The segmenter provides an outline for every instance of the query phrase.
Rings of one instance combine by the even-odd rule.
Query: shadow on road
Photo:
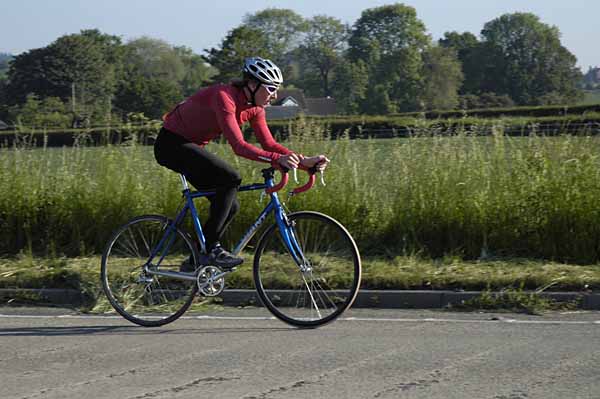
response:
[[[148,328],[144,327],[115,325],[116,326],[81,326],[59,327],[31,327],[9,328],[0,328],[0,337],[44,336],[42,337],[55,336],[101,335],[168,335],[213,334],[244,333],[268,332],[283,331],[299,331],[293,327],[269,328],[211,328],[194,328],[174,329]]]

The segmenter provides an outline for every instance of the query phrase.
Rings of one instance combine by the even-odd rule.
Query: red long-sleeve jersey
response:
[[[289,155],[292,151],[277,143],[274,139],[266,123],[264,107],[249,105],[242,89],[231,85],[218,84],[200,90],[179,104],[164,117],[164,128],[180,135],[192,142],[204,146],[213,139],[223,134],[237,155],[256,161],[270,162],[275,161],[282,155]],[[263,150],[246,142],[243,137],[240,126],[249,121]]]

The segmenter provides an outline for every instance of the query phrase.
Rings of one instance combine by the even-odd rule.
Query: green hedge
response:
[[[101,145],[119,144],[131,142],[142,144],[152,144],[160,128],[161,124],[158,120],[151,123],[143,125],[125,125],[113,127],[97,127],[81,129],[23,129],[16,131],[8,131],[0,132],[0,146],[5,147],[21,146],[40,147],[51,147]]]
[[[600,133],[600,112],[590,112],[585,114],[570,114],[565,116],[511,117],[489,119],[471,116],[445,119],[421,119],[403,115],[393,116],[355,116],[309,117],[302,116],[289,120],[277,120],[269,121],[270,129],[277,138],[285,140],[291,135],[296,135],[300,132],[309,131],[327,138],[337,138],[344,136],[351,138],[385,138],[442,135],[453,135],[465,132],[478,135],[491,135],[496,130],[501,129],[506,136],[526,136],[532,134],[550,135],[565,134],[587,134],[594,135]],[[102,127],[86,129],[52,130],[25,130],[17,132],[0,132],[0,145],[7,147],[23,143],[33,146],[62,147],[62,146],[120,144],[124,142],[134,142],[142,144],[152,144],[161,126],[160,120],[144,125],[125,125],[117,127]],[[246,125],[243,130],[246,137],[250,142],[254,140],[251,128]]]
[[[301,117],[287,121],[271,121],[269,125],[272,132],[284,138],[298,130],[311,129],[326,132],[326,136],[338,137],[346,135],[352,138],[383,138],[437,135],[441,134],[450,135],[466,132],[481,135],[491,135],[495,130],[500,129],[508,136],[526,136],[533,133],[546,135],[567,134],[598,134],[600,130],[600,113],[590,113],[585,115],[572,115],[560,117],[519,117],[488,119],[472,117],[466,117],[451,119],[423,120],[402,116],[357,116],[333,117]]]
[[[588,105],[576,105],[570,106],[566,105],[554,106],[527,106],[503,108],[441,111],[435,110],[422,113],[415,112],[399,114],[401,116],[408,116],[417,118],[434,119],[442,119],[468,117],[485,118],[495,118],[516,116],[531,117],[537,117],[578,115],[582,115],[588,113],[596,113],[600,112],[600,104],[592,104]]]

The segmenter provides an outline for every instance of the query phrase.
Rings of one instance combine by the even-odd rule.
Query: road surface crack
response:
[[[402,383],[396,384],[389,388],[382,391],[377,392],[374,396],[374,398],[378,398],[387,393],[400,391],[403,392],[419,388],[426,388],[431,386],[440,382],[441,372],[440,370],[435,370],[430,374],[430,378],[420,379],[415,382]]]
[[[286,391],[301,387],[305,385],[313,383],[319,381],[308,382],[304,380],[301,380],[285,386],[281,386],[267,391],[259,394],[258,396],[245,396],[244,399],[266,399],[270,394],[278,392],[286,392]]]
[[[390,393],[403,392],[415,389],[421,389],[430,387],[440,382],[445,372],[456,368],[463,364],[471,362],[480,359],[485,359],[494,349],[487,350],[451,363],[447,366],[429,373],[429,375],[416,381],[397,383],[386,389],[376,392],[373,396],[373,398],[379,398]]]
[[[168,388],[146,393],[142,395],[128,398],[131,399],[135,399],[152,398],[160,396],[164,394],[171,394],[176,393],[190,389],[202,384],[209,384],[222,382],[236,380],[240,379],[240,377],[215,377],[211,376],[197,379],[183,385]]]
[[[336,368],[322,373],[311,379],[303,379],[286,385],[273,388],[261,393],[257,394],[244,396],[243,399],[266,399],[273,393],[290,391],[294,389],[320,383],[323,380],[333,375],[341,374],[351,369],[355,369],[361,365],[379,361],[380,358],[394,356],[398,351],[390,351],[355,362],[350,365]]]

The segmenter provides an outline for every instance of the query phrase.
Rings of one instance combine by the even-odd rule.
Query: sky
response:
[[[119,36],[125,41],[142,36],[148,36],[164,40],[173,45],[191,47],[196,53],[203,54],[205,48],[218,47],[230,30],[241,24],[244,15],[272,7],[290,9],[307,18],[317,15],[336,17],[344,23],[353,24],[365,9],[395,3],[391,1],[363,0],[219,0],[176,0],[171,2],[164,0],[0,0],[0,52],[16,54],[32,49],[46,46],[64,34],[78,33],[82,29],[96,28],[105,33]],[[585,73],[589,66],[600,66],[600,52],[598,46],[600,35],[600,0],[406,0],[401,2],[414,7],[433,39],[437,40],[447,31],[468,31],[478,36],[485,23],[505,13],[520,12],[531,12],[539,16],[544,23],[557,26],[562,34],[562,43],[577,57],[579,65]]]

